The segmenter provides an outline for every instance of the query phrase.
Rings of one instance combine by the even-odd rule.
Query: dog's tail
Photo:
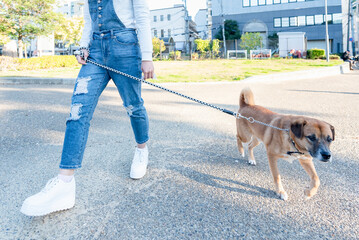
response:
[[[241,91],[239,103],[241,108],[244,106],[248,105],[252,105],[256,104],[254,102],[254,97],[252,91],[251,92],[250,88],[245,88]]]

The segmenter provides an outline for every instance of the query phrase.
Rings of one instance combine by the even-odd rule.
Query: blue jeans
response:
[[[60,168],[65,169],[73,169],[80,168],[87,140],[91,120],[100,95],[107,85],[110,79],[114,81],[130,119],[136,142],[140,144],[144,143],[148,141],[148,117],[141,94],[141,82],[126,77],[88,63],[82,66],[75,84],[73,95],[70,115],[66,123],[66,129],[61,161]],[[90,44],[90,54],[89,59],[139,78],[141,78],[141,55],[136,32],[134,29],[122,29],[93,34],[93,38]]]

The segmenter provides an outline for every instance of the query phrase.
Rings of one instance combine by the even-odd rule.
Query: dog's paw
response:
[[[305,189],[304,193],[305,197],[305,201],[306,200],[312,199],[310,198],[312,197],[316,194],[314,193],[313,195],[313,192],[308,188],[306,189]]]
[[[281,193],[277,193],[280,199],[284,200],[284,201],[288,200],[288,194],[285,192],[279,192]]]
[[[246,157],[245,156],[245,154],[244,150],[241,154],[242,158]]]
[[[248,163],[251,165],[255,165],[254,166],[256,165],[256,161],[253,159],[248,159]]]

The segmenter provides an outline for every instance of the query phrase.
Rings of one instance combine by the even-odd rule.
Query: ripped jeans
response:
[[[141,82],[131,79],[99,67],[92,64],[88,63],[82,66],[75,84],[73,95],[70,115],[66,123],[66,129],[61,160],[60,168],[65,169],[76,169],[81,167],[83,157],[88,135],[91,120],[100,95],[107,85],[110,79],[114,81],[130,119],[136,142],[140,144],[144,143],[148,141],[148,117],[141,94]],[[99,63],[129,74],[136,77],[141,78],[141,56],[136,32],[132,29],[123,29],[101,33],[94,33],[93,38],[90,44],[90,54],[89,59]]]

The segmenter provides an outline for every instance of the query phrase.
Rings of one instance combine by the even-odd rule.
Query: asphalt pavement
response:
[[[150,161],[147,175],[141,180],[130,180],[129,172],[135,144],[128,117],[115,87],[111,83],[101,97],[93,118],[82,168],[76,172],[77,190],[77,200],[75,208],[41,217],[27,217],[19,212],[24,199],[40,190],[48,180],[57,174],[61,153],[66,121],[70,110],[70,101],[73,85],[0,85],[0,239],[359,239],[359,127],[359,72],[321,78],[292,81],[270,81],[214,83],[190,83],[163,84],[164,86],[202,100],[234,111],[238,110],[238,98],[242,87],[249,86],[254,93],[256,103],[279,113],[296,114],[319,118],[332,124],[336,129],[336,138],[332,145],[333,163],[314,162],[322,184],[317,194],[310,200],[305,201],[304,190],[309,184],[309,178],[298,162],[289,163],[283,160],[278,163],[284,187],[289,195],[289,201],[281,200],[276,196],[263,144],[254,149],[258,166],[247,165],[247,158],[240,157],[236,145],[235,118],[218,111],[148,86],[143,86],[143,96],[150,120]]]

